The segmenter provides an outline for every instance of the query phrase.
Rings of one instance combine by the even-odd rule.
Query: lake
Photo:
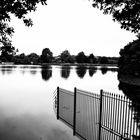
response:
[[[56,119],[55,113],[53,109],[53,101],[54,103],[53,94],[58,86],[67,90],[74,91],[74,87],[95,93],[99,93],[101,89],[114,93],[119,94],[124,94],[118,87],[119,83],[118,78],[117,68],[115,67],[103,68],[99,66],[98,67],[80,66],[81,67],[73,66],[40,66],[18,65],[0,65],[0,127],[0,139],[3,140],[56,140],[77,140],[78,138],[73,135],[72,130],[60,121]]]

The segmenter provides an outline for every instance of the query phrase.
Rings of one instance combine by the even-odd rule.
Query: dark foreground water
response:
[[[53,108],[53,94],[57,86],[66,89],[73,91],[75,87],[92,92],[99,93],[100,89],[111,92],[119,94],[123,94],[118,87],[119,83],[117,75],[116,67],[109,67],[109,71],[107,68],[95,67],[73,67],[65,66],[67,67],[55,66],[49,66],[45,67],[37,66],[33,66],[11,65],[13,66],[0,65],[0,140],[75,140],[79,138],[73,136],[72,130],[60,121],[57,120]]]

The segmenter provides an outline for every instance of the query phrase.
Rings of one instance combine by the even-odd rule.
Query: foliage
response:
[[[16,64],[30,64],[30,62],[27,56],[23,53],[22,54],[14,56],[12,59],[12,61]]]
[[[108,63],[108,58],[104,56],[99,58],[99,63],[102,64],[108,64],[109,62]]]
[[[39,60],[39,55],[36,54],[36,53],[32,53],[28,55],[28,58],[31,64],[38,64]]]
[[[97,60],[93,54],[94,53],[90,54],[87,58],[87,63],[93,63],[91,64],[96,63],[97,63]]]
[[[64,50],[66,51],[63,51],[60,55],[61,62],[63,62],[67,63],[69,60],[70,54],[68,50]]]
[[[40,57],[40,62],[43,63],[51,63],[53,58],[53,54],[50,50],[49,48],[46,48],[42,50],[42,53]]]
[[[124,47],[124,49],[121,49],[120,52],[120,58],[118,63],[119,67],[119,72],[125,74],[129,74],[138,76],[139,74],[140,76],[140,39],[136,39],[138,40],[133,40],[135,41],[131,42]]]
[[[70,54],[68,50],[63,51],[60,55],[60,59],[62,63],[74,63],[75,61],[75,57],[74,56]]]
[[[98,8],[103,11],[104,14],[112,14],[113,18],[114,21],[118,21],[121,25],[121,28],[123,28],[127,30],[129,30],[136,33],[139,33],[140,25],[140,1],[138,0],[91,0],[93,3],[93,7]]]
[[[110,64],[118,64],[118,59],[120,58],[116,57],[107,57],[109,65]]]
[[[87,59],[86,54],[85,56],[84,52],[79,52],[77,56],[76,55],[76,59],[77,63],[86,63]]]
[[[18,52],[18,48],[16,51],[14,47],[9,46],[7,47],[2,47],[0,59],[0,62],[14,62],[16,64],[32,64],[34,65],[46,63],[53,63],[57,64],[64,63],[70,63],[70,64],[74,63],[78,62],[76,63],[94,64],[98,63],[99,64],[117,64],[118,60],[118,58],[116,57],[104,57],[106,58],[100,56],[96,57],[91,53],[89,56],[87,56],[83,53],[85,52],[80,52],[76,55],[78,56],[72,55],[70,54],[68,50],[63,51],[60,55],[53,57],[53,53],[51,52],[49,48],[44,48],[41,55],[39,55],[35,53],[30,53],[29,55],[25,55],[24,53],[17,55],[16,52]],[[91,76],[92,74],[92,69],[91,71]]]
[[[3,46],[0,48],[1,54],[1,59],[5,61],[6,62],[7,61],[11,61],[13,56],[17,53],[16,52],[15,48],[9,45],[10,46],[5,46],[7,47]]]
[[[29,12],[34,11],[37,9],[37,4],[41,2],[43,4],[41,5],[46,5],[46,0],[0,0],[0,46],[4,46],[5,47],[10,46],[12,45],[10,39],[10,38],[14,32],[14,28],[9,26],[9,22],[11,21],[11,15],[13,15],[18,18],[21,19],[22,19],[26,26],[32,26],[33,24],[32,20],[30,18],[28,19],[27,20],[26,16]]]

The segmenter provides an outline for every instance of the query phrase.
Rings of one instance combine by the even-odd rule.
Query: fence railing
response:
[[[73,92],[58,87],[57,89],[57,93],[55,96],[55,105],[57,112],[57,119],[60,119],[71,127],[73,128],[73,134],[78,136],[82,139],[89,140],[140,140],[140,116],[137,115],[140,114],[136,111],[136,107],[140,107],[140,104],[133,103],[130,99],[123,95],[119,95],[106,92],[102,90],[101,89],[100,94],[94,93],[89,92],[81,90],[75,88]]]

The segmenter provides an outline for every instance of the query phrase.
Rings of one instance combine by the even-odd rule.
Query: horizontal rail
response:
[[[77,93],[87,96],[98,99],[100,99],[100,95],[98,94],[97,94],[90,92],[85,91],[77,89]]]
[[[60,92],[74,96],[74,93],[70,91],[62,89],[59,89]]]
[[[127,138],[115,131],[103,125],[101,127],[106,130],[109,131],[109,132],[114,134],[126,140],[129,138]]]
[[[129,99],[127,99],[123,97],[121,99],[118,97],[112,97],[115,95],[108,96],[110,95],[105,95],[103,92],[103,96],[108,98],[113,99],[127,103],[133,102],[129,100],[128,102],[127,100]]]
[[[83,139],[84,140],[86,140],[86,138],[85,138],[80,134],[77,132],[75,132],[77,136]]]
[[[72,128],[73,128],[73,125],[68,122],[60,116],[59,115],[59,119],[60,119],[66,124]]]

